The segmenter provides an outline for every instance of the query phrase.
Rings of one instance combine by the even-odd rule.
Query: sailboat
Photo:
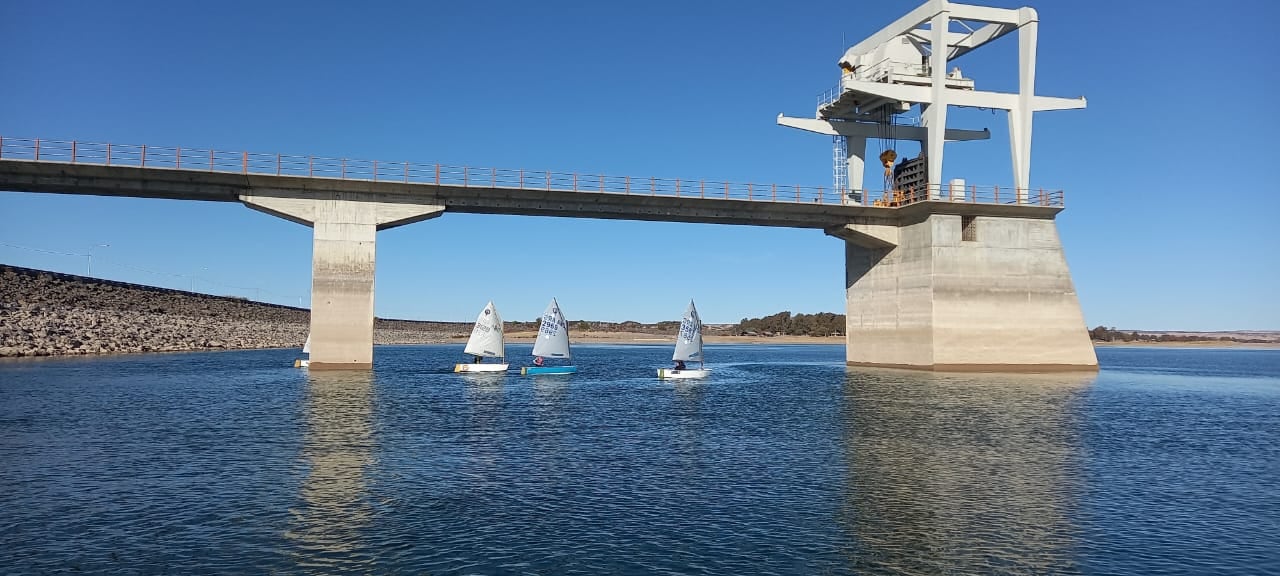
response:
[[[576,366],[571,365],[571,360],[567,323],[554,297],[543,315],[540,322],[539,332],[532,351],[535,361],[535,366],[521,368],[521,375],[550,374],[570,374],[576,372]],[[543,357],[550,358],[565,358],[570,364],[565,366],[542,366]]]
[[[681,321],[672,360],[682,363],[687,362],[698,362],[698,368],[694,369],[658,368],[658,375],[659,379],[692,379],[703,378],[709,375],[710,370],[705,368],[702,335],[702,325],[694,303],[692,299]]]
[[[476,357],[480,360],[486,357],[498,358],[498,363],[483,363],[479,361],[475,363],[466,364],[460,363],[455,365],[454,372],[506,372],[509,366],[505,361],[505,344],[503,326],[503,322],[493,303],[489,301],[476,320],[473,330],[463,353]]]
[[[307,359],[295,359],[294,367],[297,368],[309,367],[309,358],[311,343],[311,336],[309,332],[308,334],[302,350],[303,354],[309,355]]]

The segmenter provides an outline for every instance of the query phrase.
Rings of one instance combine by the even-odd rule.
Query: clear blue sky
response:
[[[0,135],[635,175],[825,186],[831,182],[830,139],[774,125],[777,113],[811,117],[817,94],[835,84],[842,50],[914,7],[918,2],[690,2],[220,3],[10,1],[1,5]],[[1089,98],[1087,110],[1036,114],[1032,186],[1066,189],[1068,208],[1057,220],[1088,324],[1151,329],[1280,329],[1280,179],[1275,178],[1277,66],[1271,28],[1280,11],[1272,2],[1034,2],[1041,16],[1038,93]],[[709,323],[786,311],[843,311],[843,246],[817,231],[704,225],[447,214],[438,219],[379,233],[376,313],[385,317],[470,321],[490,298],[508,319],[534,319],[555,295],[571,319],[655,321],[678,318],[691,296]],[[128,281],[187,288],[191,279],[137,270],[199,276],[198,289],[254,295],[228,286],[262,288],[276,301],[295,304],[310,291],[310,229],[231,204],[0,193],[0,242],[80,255],[95,243],[95,274]],[[945,177],[1003,186],[1012,184],[1004,115],[952,109],[952,126],[992,129],[991,141],[947,145]],[[1017,40],[1011,35],[956,62],[982,89],[1013,90]],[[86,259],[0,246],[0,262],[83,274]]]

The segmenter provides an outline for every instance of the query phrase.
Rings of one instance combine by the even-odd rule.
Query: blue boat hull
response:
[[[576,366],[550,366],[538,367],[521,367],[521,375],[555,374],[571,374],[577,371]]]

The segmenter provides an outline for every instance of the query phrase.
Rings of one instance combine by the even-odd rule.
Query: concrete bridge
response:
[[[0,138],[0,190],[242,203],[251,208],[314,228],[311,335],[311,368],[367,368],[371,365],[376,231],[430,219],[449,212],[688,222],[818,229],[846,243],[847,364],[939,370],[1028,371],[1096,369],[1096,362],[1053,220],[1065,205],[1062,191],[934,186],[917,194],[866,193],[867,204],[856,203],[850,191],[813,187],[628,177],[326,158],[202,149]]]

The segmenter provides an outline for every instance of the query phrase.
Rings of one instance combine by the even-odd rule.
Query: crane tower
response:
[[[947,129],[947,106],[979,107],[1007,111],[1014,187],[1019,200],[1025,200],[1030,186],[1030,156],[1033,112],[1085,108],[1086,99],[1038,96],[1034,94],[1038,15],[1033,8],[1006,9],[930,0],[847,50],[837,62],[842,74],[838,86],[820,97],[815,118],[777,117],[778,124],[834,137],[836,154],[845,160],[835,160],[835,186],[844,191],[847,202],[864,204],[864,169],[867,138],[878,138],[885,141],[907,140],[921,142],[921,156],[911,159],[900,159],[891,146],[877,158],[885,170],[885,190],[899,190],[904,186],[916,187],[935,200],[942,196],[944,142],[989,139],[989,130]],[[951,61],[1016,30],[1018,37],[1018,93],[1008,93],[977,90],[974,80],[966,77]],[[904,122],[908,113],[918,113],[918,123]]]

